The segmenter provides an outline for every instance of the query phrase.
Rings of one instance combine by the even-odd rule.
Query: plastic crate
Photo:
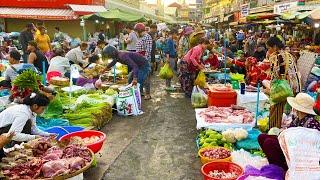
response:
[[[212,90],[214,91],[208,91],[208,106],[226,107],[230,107],[232,105],[236,105],[237,103],[237,95],[236,91],[230,90],[232,91],[216,91]]]

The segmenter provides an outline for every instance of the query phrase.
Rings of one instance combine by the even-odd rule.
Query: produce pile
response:
[[[238,177],[238,175],[234,172],[227,172],[215,170],[214,171],[210,171],[209,174],[210,177],[218,179],[234,179]]]
[[[92,68],[88,68],[84,70],[84,73],[85,77],[90,78],[96,78],[100,76],[101,72],[102,71],[104,70],[104,66],[100,65],[96,64],[98,65],[96,65]]]
[[[200,148],[209,147],[214,147],[219,146],[224,147],[228,149],[232,149],[233,148],[233,144],[229,142],[228,142],[224,139],[223,138],[222,134],[219,133],[215,131],[211,130],[203,130],[205,131],[201,131],[199,135],[199,144]]]
[[[233,107],[220,107],[210,106],[199,113],[200,117],[204,118],[205,122],[210,123],[236,123],[240,124],[245,123],[249,123],[253,122],[254,118],[253,113],[252,113],[246,109],[240,109]]]
[[[108,103],[92,104],[85,102],[82,103],[77,105],[75,109],[71,109],[66,111],[64,115],[63,113],[63,118],[68,119],[70,123],[70,124],[85,127],[93,126],[99,129],[100,129],[110,121],[112,117],[112,109],[110,105]]]
[[[109,103],[104,102],[107,97],[114,98],[114,95],[107,95],[102,91],[82,91],[73,93],[71,97],[66,93],[59,93],[55,98],[55,99],[51,101],[43,117],[48,119],[55,118],[60,118],[69,120],[70,124],[72,125],[86,127],[92,126],[98,129],[100,129],[112,119],[112,109]],[[108,91],[108,94],[116,93],[112,91]]]
[[[210,148],[203,151],[201,155],[210,159],[225,159],[231,156],[231,152],[228,150],[224,148],[219,147],[217,148],[212,148],[212,149]]]
[[[27,96],[33,92],[37,92],[41,89],[39,88],[41,85],[41,77],[34,72],[33,70],[29,69],[27,70],[26,70],[17,76],[17,77],[12,83],[12,98],[16,98],[19,97],[23,98]]]
[[[89,166],[92,161],[92,152],[88,148],[78,145],[68,145],[60,143],[53,139],[47,138],[40,138],[26,143],[23,147],[8,153],[6,157],[2,159],[1,167],[1,171],[3,175],[7,178],[12,180],[27,179],[31,179],[52,178],[77,172],[77,171]]]
[[[101,140],[102,138],[103,140],[103,137],[95,136],[88,137],[84,138],[82,138],[78,136],[74,136],[70,138],[70,143],[72,144],[87,145],[93,144]]]

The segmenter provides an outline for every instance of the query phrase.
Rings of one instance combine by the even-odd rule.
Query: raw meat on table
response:
[[[44,155],[43,160],[48,161],[53,160],[57,160],[61,158],[63,154],[63,150],[60,148],[56,146],[49,148],[45,154],[45,157]]]
[[[78,145],[70,145],[66,147],[63,152],[63,156],[62,157],[64,158],[79,157],[83,158],[86,162],[90,162],[92,157],[91,153],[86,147],[82,147]]]
[[[34,179],[38,178],[41,172],[41,168],[43,164],[43,161],[39,158],[35,158],[25,163],[22,163],[15,166],[11,168],[5,169],[6,168],[2,168],[2,173],[11,180],[30,179]]]
[[[210,123],[251,123],[253,120],[253,114],[249,111],[246,109],[242,109],[236,108],[238,109],[234,109],[231,107],[218,107],[212,106],[205,109],[199,113],[200,117],[204,118],[205,122]]]
[[[58,159],[60,160],[56,160],[50,161],[44,164],[42,168],[42,172],[44,176],[44,177],[49,178],[60,175],[69,173],[69,164],[68,160],[64,159]]]
[[[73,157],[75,158],[71,158],[67,159],[69,163],[69,167],[71,172],[73,172],[79,170],[85,166],[85,164],[86,164],[84,159],[80,157]]]

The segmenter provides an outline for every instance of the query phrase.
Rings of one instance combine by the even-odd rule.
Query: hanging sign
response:
[[[249,15],[249,4],[244,4],[242,5],[241,5],[240,9],[241,11],[240,10],[241,16],[241,17],[245,17]]]
[[[290,10],[292,8],[297,6],[299,4],[296,2],[288,2],[290,3],[286,3],[274,5],[274,14],[279,14],[279,15]]]

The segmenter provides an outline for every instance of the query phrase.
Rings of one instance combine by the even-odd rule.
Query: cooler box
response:
[[[209,92],[208,90],[208,106],[226,107],[230,107],[232,105],[236,105],[237,101],[237,95],[236,91],[233,90],[225,91],[210,90]]]

